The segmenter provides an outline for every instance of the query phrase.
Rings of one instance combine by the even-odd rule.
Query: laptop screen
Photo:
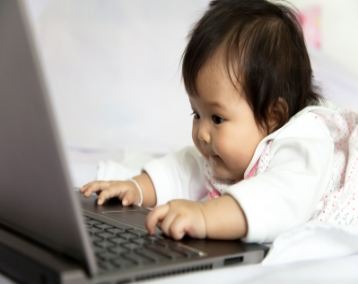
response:
[[[0,131],[1,135],[0,144],[0,223],[29,237],[46,246],[75,258],[85,265],[88,271],[93,273],[96,269],[94,259],[84,227],[80,207],[70,186],[70,181],[61,145],[45,86],[31,31],[31,26],[26,14],[25,1],[4,0],[0,2]]]

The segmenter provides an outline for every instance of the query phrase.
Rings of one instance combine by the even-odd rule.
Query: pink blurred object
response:
[[[300,11],[299,18],[299,22],[300,22],[304,32],[305,38],[306,41],[309,46],[314,48],[320,51],[322,44],[321,19],[321,13],[322,9],[320,5],[316,5],[307,8]]]

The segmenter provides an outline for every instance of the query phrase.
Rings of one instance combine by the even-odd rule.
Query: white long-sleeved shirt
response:
[[[308,107],[291,118],[289,122],[279,129],[266,137],[260,142],[244,175],[246,178],[255,164],[259,165],[254,176],[243,180],[224,189],[222,193],[231,195],[240,205],[244,212],[248,225],[248,232],[245,240],[260,242],[272,241],[280,233],[292,227],[308,221],[317,211],[320,207],[320,202],[326,193],[333,190],[331,185],[335,153],[335,142],[325,117],[331,115],[332,110],[321,107]],[[144,166],[144,170],[149,174],[155,187],[157,198],[157,206],[171,200],[180,198],[194,200],[201,200],[208,194],[207,183],[204,171],[205,160],[194,147],[187,147],[177,152],[152,161]],[[225,218],[218,213],[218,217]]]

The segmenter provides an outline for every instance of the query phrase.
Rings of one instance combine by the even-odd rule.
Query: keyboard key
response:
[[[148,232],[146,231],[134,228],[129,228],[131,229],[127,229],[127,232],[131,233],[139,237],[146,236],[148,235]]]
[[[96,263],[98,264],[98,266],[101,271],[111,271],[116,270],[120,268],[120,266],[119,266],[114,263],[110,261],[100,261]]]
[[[125,229],[120,228],[116,227],[114,227],[104,230],[115,235],[120,234],[125,232]]]
[[[110,237],[109,241],[117,245],[121,245],[128,242],[128,240],[120,237],[119,236],[115,236],[111,238]]]
[[[119,235],[120,237],[128,240],[133,239],[137,239],[138,237],[138,236],[130,232],[126,232],[124,233]]]
[[[143,238],[139,238],[134,240],[133,239],[132,243],[135,243],[139,245],[140,246],[142,246],[148,242]]]
[[[100,240],[102,241],[96,241],[94,242],[95,246],[103,248],[106,248],[115,246],[115,244],[109,241],[105,240]]]
[[[120,268],[127,268],[139,265],[131,260],[127,259],[123,257],[119,257],[121,258],[112,259],[111,262],[114,265]]]
[[[94,227],[98,228],[103,230],[112,228],[114,227],[110,225],[105,223],[100,223],[98,224],[94,224]]]
[[[153,243],[159,239],[158,236],[157,236],[148,235],[144,237],[145,242],[148,243]]]
[[[104,232],[100,229],[95,227],[90,227],[89,229],[88,227],[88,232],[92,235],[100,232]]]
[[[97,236],[102,238],[104,239],[108,239],[114,237],[114,235],[110,233],[105,231],[102,231],[96,234]]]
[[[123,244],[123,247],[128,249],[129,250],[134,250],[140,248],[140,245],[139,245],[135,243],[125,243],[127,244]]]
[[[103,239],[95,235],[91,235],[90,237],[91,237],[92,242],[101,242]]]
[[[134,253],[132,253],[125,256],[125,257],[130,260],[138,264],[144,265],[153,263],[155,261],[150,258],[140,254]]]
[[[96,253],[96,256],[102,259],[103,260],[110,260],[118,257],[119,256],[115,253],[108,251],[104,251]]]
[[[114,246],[116,247],[112,247],[108,249],[111,252],[115,253],[116,255],[120,255],[124,253],[128,253],[128,249],[125,248],[121,246]]]
[[[89,218],[85,220],[86,224],[86,225],[91,226],[100,224],[100,222],[96,220],[92,219],[88,217]]]

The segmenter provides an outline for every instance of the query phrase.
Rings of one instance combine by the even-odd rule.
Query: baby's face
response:
[[[218,51],[202,68],[198,74],[197,83],[198,96],[191,96],[189,97],[193,112],[193,118],[192,137],[196,146],[202,154],[207,160],[212,169],[215,178],[226,183],[233,183],[241,180],[258,144],[268,134],[261,127],[256,124],[252,110],[241,92],[234,87],[223,66],[220,59],[220,54]]]

